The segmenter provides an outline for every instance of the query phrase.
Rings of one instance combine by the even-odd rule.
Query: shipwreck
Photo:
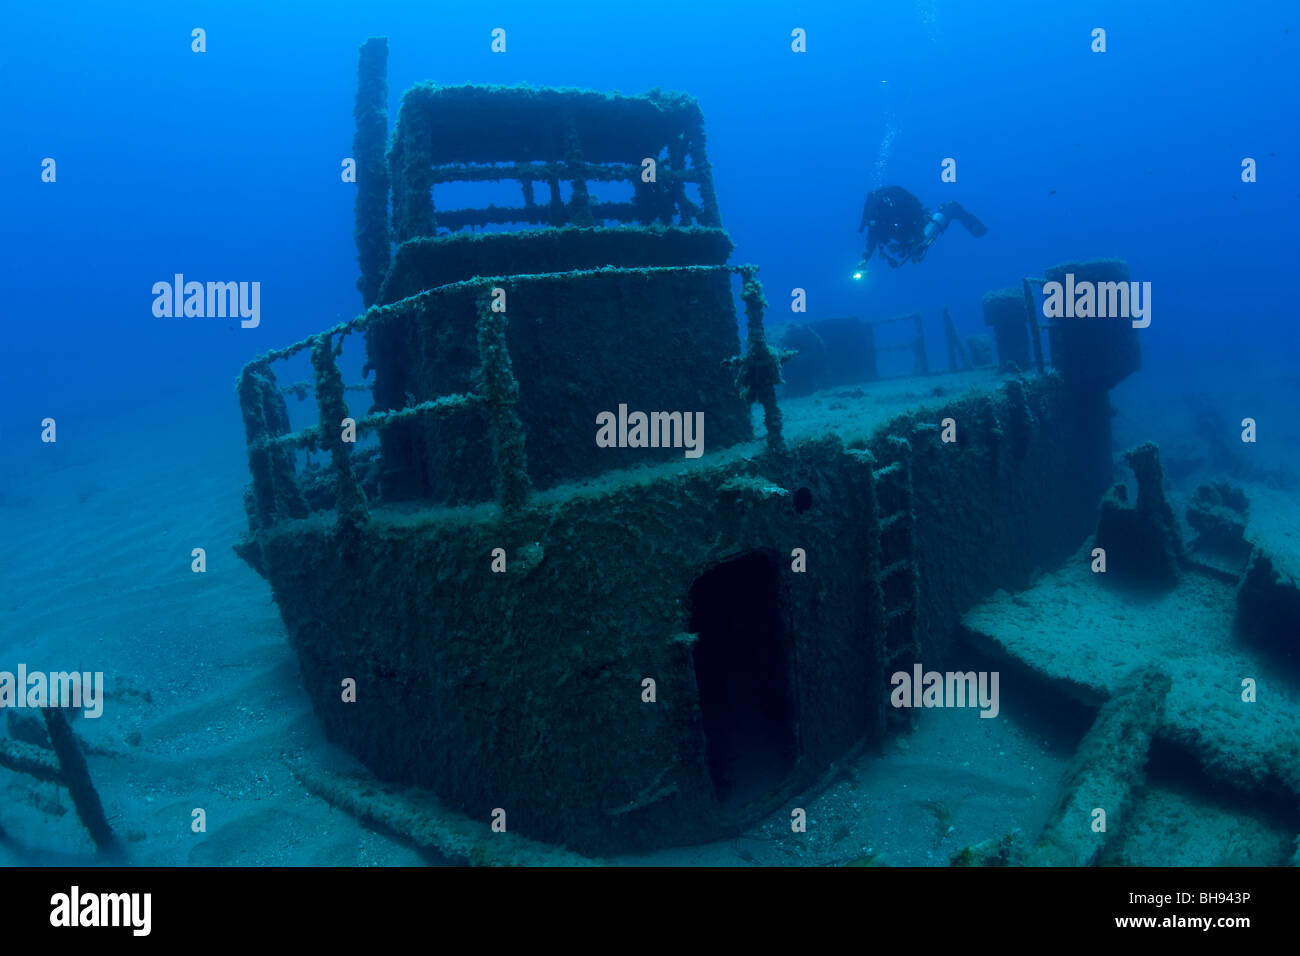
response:
[[[731,262],[697,101],[661,90],[638,96],[551,89],[418,85],[406,92],[390,135],[384,40],[362,46],[356,111],[356,233],[364,311],[355,318],[249,362],[237,381],[253,480],[245,496],[250,527],[237,551],[270,583],[321,726],[381,780],[429,791],[452,812],[590,856],[705,841],[736,832],[815,785],[835,761],[878,744],[906,714],[888,706],[890,672],[945,658],[958,637],[962,615],[999,589],[1015,590],[1076,552],[1090,533],[1112,474],[1109,390],[1139,366],[1137,339],[1130,325],[1062,318],[1040,329],[1034,278],[983,302],[999,350],[968,348],[946,321],[951,369],[930,368],[919,315],[894,326],[916,331],[912,375],[877,377],[874,336],[840,323],[870,355],[868,376],[803,370],[799,388],[781,392],[787,350],[769,344],[757,266]],[[703,455],[685,456],[680,447],[601,447],[597,416],[620,408],[701,413],[708,430]],[[508,184],[517,190],[514,204],[443,208],[454,187]],[[1059,266],[1076,276],[1127,281],[1122,261]],[[315,394],[313,422],[293,423],[289,399]],[[832,332],[806,328],[784,340],[802,351]],[[310,363],[306,382],[282,384],[293,363]]]

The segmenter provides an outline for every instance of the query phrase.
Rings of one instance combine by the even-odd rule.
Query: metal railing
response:
[[[350,417],[343,395],[357,386],[344,386],[337,362],[345,338],[378,322],[408,322],[439,301],[458,293],[473,292],[477,308],[478,386],[472,391],[436,396],[404,408],[384,411],[353,419],[354,437],[416,420],[449,416],[476,409],[486,410],[491,426],[498,503],[507,514],[522,508],[531,490],[526,463],[524,429],[518,413],[519,390],[506,339],[506,314],[492,309],[492,289],[520,280],[572,281],[599,274],[731,273],[740,275],[748,328],[746,353],[732,360],[742,397],[747,403],[759,402],[764,408],[769,448],[782,450],[781,421],[775,398],[781,355],[768,347],[763,330],[764,301],[755,265],[618,268],[477,278],[437,286],[388,305],[372,307],[358,317],[252,360],[242,369],[236,385],[245,427],[256,514],[261,527],[308,514],[290,453],[301,449],[329,451],[334,475],[336,505],[340,527],[362,525],[368,518],[366,502],[353,467],[350,442],[343,439],[344,420]],[[271,370],[272,363],[289,359],[309,349],[315,380],[280,389]],[[284,394],[291,393],[304,397],[309,386],[316,394],[319,424],[290,432]]]

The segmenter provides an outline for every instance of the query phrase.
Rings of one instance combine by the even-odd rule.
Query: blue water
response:
[[[169,446],[134,444],[142,470],[155,456],[183,482],[206,428],[239,437],[233,378],[248,359],[360,313],[352,219],[355,186],[340,181],[340,161],[351,154],[357,47],[368,36],[387,35],[390,122],[407,87],[421,81],[575,87],[639,94],[655,87],[692,93],[702,105],[722,221],[737,246],[731,261],[758,263],[775,322],[789,316],[791,289],[806,289],[810,315],[882,318],[918,309],[931,318],[948,306],[964,334],[983,332],[980,296],[1063,261],[1118,255],[1153,289],[1152,325],[1142,333],[1144,371],[1115,393],[1120,440],[1176,439],[1178,426],[1160,411],[1187,391],[1210,394],[1230,421],[1253,413],[1288,444],[1300,439],[1293,417],[1300,390],[1295,282],[1300,214],[1299,18],[1294,4],[1267,2],[1232,11],[1198,4],[1109,2],[1065,5],[1024,2],[536,4],[369,3],[8,4],[0,31],[0,84],[5,103],[0,178],[5,248],[0,293],[5,322],[0,364],[0,438],[11,463],[40,455],[40,419],[53,415],[70,441],[126,408],[147,419],[181,406],[205,411]],[[892,270],[876,259],[862,282],[849,277],[863,247],[857,225],[866,191],[890,183],[910,189],[929,207],[956,198],[990,228],[982,239],[951,228],[922,263]],[[174,275],[262,282],[261,324],[253,330],[219,318],[154,318],[151,285]],[[1276,442],[1263,454],[1275,468],[1295,464]],[[490,31],[507,29],[507,53],[492,54]],[[958,181],[942,183],[940,162],[954,157]],[[206,30],[207,52],[191,52],[192,28]],[[807,53],[791,52],[792,29],[806,30]],[[1241,181],[1243,158],[1257,161],[1258,182]],[[1106,53],[1091,52],[1093,28],[1106,29]],[[41,182],[44,158],[57,161],[57,182]],[[931,355],[942,355],[941,329],[930,321]],[[236,487],[225,502],[240,520]],[[12,646],[40,635],[7,635]]]
[[[144,3],[123,11],[97,4],[11,5],[0,41],[0,72],[9,93],[0,168],[6,221],[4,419],[14,423],[86,397],[225,385],[247,357],[359,312],[351,234],[353,188],[339,180],[339,160],[350,153],[356,46],[368,35],[390,36],[390,111],[414,81],[520,83],[641,92],[655,86],[691,92],[704,108],[723,221],[738,246],[733,260],[758,262],[771,299],[805,287],[818,314],[889,314],[951,306],[959,322],[976,330],[979,295],[1056,261],[1118,254],[1155,287],[1155,320],[1143,343],[1149,366],[1261,362],[1264,341],[1296,342],[1288,275],[1295,263],[1298,139],[1294,8],[1282,3],[1253,4],[1247,17],[1177,4],[998,5],[996,13],[964,3],[787,5],[662,3],[610,17],[602,4],[500,5],[481,15],[451,3],[265,4]],[[847,279],[861,247],[856,230],[863,196],[878,180],[904,185],[930,206],[957,197],[991,227],[980,242],[953,229],[921,268],[873,268],[865,289]],[[154,320],[149,286],[179,270],[197,276],[261,277],[265,296],[261,328],[234,332],[218,322]],[[490,29],[507,27],[507,53],[490,53]],[[939,162],[958,159],[958,183],[941,184]],[[208,53],[190,52],[190,29],[207,29]],[[1240,182],[1241,159],[1258,160],[1258,183]],[[808,53],[790,52],[792,28],[807,30]],[[1091,53],[1090,30],[1107,29],[1107,53]],[[41,183],[41,159],[57,160],[58,183]]]

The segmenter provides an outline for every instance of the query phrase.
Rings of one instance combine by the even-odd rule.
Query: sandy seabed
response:
[[[357,771],[357,763],[322,739],[268,585],[231,551],[246,522],[241,496],[248,477],[242,431],[233,395],[203,406],[174,396],[109,413],[101,410],[60,420],[58,444],[21,446],[0,469],[0,515],[6,547],[0,550],[0,576],[6,583],[0,620],[0,670],[103,671],[107,687],[103,717],[72,722],[88,746],[90,771],[114,828],[125,839],[131,863],[158,865],[423,865],[429,856],[368,828],[303,789],[289,771],[287,760],[304,759],[334,770]],[[837,864],[867,856],[895,865],[946,865],[953,851],[1018,827],[1032,834],[1044,823],[1082,727],[1056,727],[1051,715],[1020,713],[1004,705],[1003,719],[983,720],[976,710],[919,711],[911,730],[844,766],[820,791],[803,799],[809,833],[794,836],[785,810],[735,839],[608,861],[620,864],[682,865]],[[0,848],[0,864],[21,865],[92,862],[95,850],[63,788],[0,769],[0,825],[18,844]],[[206,548],[207,572],[191,571],[192,548]],[[196,807],[206,812],[206,832],[191,829]],[[31,712],[3,714],[11,736],[22,731],[12,723]]]

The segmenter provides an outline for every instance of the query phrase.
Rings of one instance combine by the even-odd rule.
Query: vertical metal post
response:
[[[312,340],[311,361],[315,374],[315,389],[320,415],[322,445],[330,450],[335,474],[338,521],[340,527],[356,527],[368,520],[363,492],[357,481],[351,465],[349,443],[343,441],[342,430],[344,419],[348,417],[348,411],[344,398],[344,385],[336,361],[331,335],[325,332]]]
[[[245,431],[254,500],[258,521],[265,527],[275,522],[275,493],[270,451],[264,444],[269,435],[259,378],[266,366],[250,364],[242,369],[237,385],[237,390]]]
[[[952,371],[965,370],[971,368],[971,363],[965,347],[958,334],[948,309],[944,307],[943,316],[948,348],[950,367]]]
[[[358,83],[354,111],[355,128],[352,151],[356,162],[357,190],[354,208],[354,234],[361,274],[357,286],[366,308],[375,304],[390,262],[390,239],[388,217],[389,176],[385,148],[388,132],[387,96],[387,42],[385,38],[369,38],[359,50]]]
[[[306,516],[308,509],[297,482],[293,454],[286,449],[267,446],[268,441],[290,431],[288,411],[268,361],[264,359],[245,365],[236,384],[246,436],[257,524],[267,529],[283,516],[294,518]]]
[[[571,217],[573,224],[580,226],[592,226],[593,220],[589,192],[585,174],[585,162],[583,156],[575,118],[571,114],[565,118],[565,158],[570,180],[572,181]]]
[[[747,350],[741,361],[738,379],[743,400],[749,403],[759,402],[762,406],[769,450],[776,454],[784,453],[785,447],[782,431],[782,415],[776,400],[775,386],[782,381],[779,360],[766,341],[763,317],[766,302],[761,285],[757,278],[758,267],[750,265],[738,268],[743,281],[742,298],[745,304],[747,323]]]
[[[701,200],[701,209],[698,219],[700,225],[711,227],[721,227],[711,165],[707,158],[705,137],[702,114],[697,104],[691,104],[687,118],[686,134],[693,170],[698,178]]]
[[[397,129],[396,140],[390,156],[390,171],[393,182],[394,237],[399,243],[414,237],[434,236],[436,225],[433,195],[432,127],[430,121],[431,106],[428,101],[429,93],[420,87],[407,92],[404,98]]]
[[[911,317],[915,328],[914,353],[914,372],[918,375],[929,375],[928,357],[926,350],[922,313],[918,311],[913,313]]]
[[[492,311],[490,293],[478,298],[477,334],[485,399],[492,427],[498,498],[502,509],[508,513],[517,511],[525,502],[531,489],[527,473],[523,426],[518,414],[518,383],[513,373],[505,334],[507,321],[505,313]]]
[[[1030,279],[1026,277],[1022,280],[1026,311],[1026,319],[1029,325],[1034,356],[1038,371],[1041,375],[1045,369],[1040,334],[1040,330],[1037,319],[1037,308],[1032,289]]]

